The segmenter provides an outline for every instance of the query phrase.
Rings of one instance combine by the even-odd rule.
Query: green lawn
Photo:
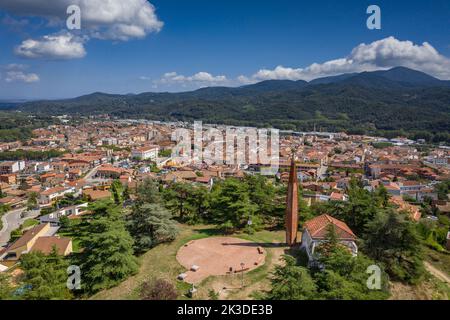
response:
[[[185,268],[180,265],[176,259],[176,254],[179,248],[189,241],[214,236],[218,236],[222,235],[214,226],[200,225],[192,226],[184,225],[180,225],[180,233],[176,240],[170,243],[158,245],[138,258],[141,264],[138,274],[129,278],[117,286],[94,295],[91,299],[139,299],[139,289],[143,282],[154,279],[161,278],[168,280],[176,286],[179,292],[180,299],[187,299],[186,294],[191,285],[176,280],[177,275],[185,271]],[[257,283],[263,280],[268,282],[267,277],[269,270],[273,265],[273,253],[272,246],[268,246],[267,251],[266,263],[258,268],[245,274],[245,280],[249,289],[244,298],[250,298],[252,291],[252,285]],[[259,231],[253,235],[241,234],[232,235],[244,239],[264,243],[282,242],[284,239],[284,232]],[[203,293],[197,297],[203,299],[211,287],[221,281],[220,277],[209,277],[200,284]],[[229,298],[233,298],[231,294]]]
[[[435,267],[440,270],[447,273],[450,277],[450,252],[446,251],[447,252],[439,252],[435,250],[433,250],[425,246],[424,251],[425,255],[425,259],[429,262]]]
[[[21,226],[21,229],[25,229],[36,225],[39,224],[39,221],[35,219],[26,219]]]

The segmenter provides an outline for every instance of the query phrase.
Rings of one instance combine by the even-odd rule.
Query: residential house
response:
[[[123,175],[130,174],[134,171],[133,170],[116,167],[108,164],[103,164],[97,171],[95,175],[95,177],[102,179],[118,179]]]
[[[48,205],[52,203],[54,201],[58,199],[63,198],[66,194],[75,192],[75,188],[73,187],[69,187],[57,186],[59,187],[50,188],[46,190],[41,192],[40,195],[39,203],[42,205]]]
[[[63,216],[79,216],[86,212],[88,205],[88,203],[84,203],[80,204],[62,208],[52,213],[39,217],[39,221],[42,223],[49,223],[53,226],[58,226],[59,224],[59,218]]]
[[[2,182],[7,184],[9,185],[18,183],[17,182],[17,175],[13,173],[9,174],[4,174],[0,175],[0,182]]]
[[[14,209],[15,208],[19,207],[24,204],[25,201],[24,198],[14,197],[10,196],[6,196],[8,197],[0,198],[0,204],[3,205],[8,205],[9,207]]]
[[[31,252],[41,252],[46,255],[50,254],[55,247],[57,252],[60,255],[67,256],[73,252],[72,244],[72,240],[69,238],[54,236],[43,236],[36,239],[34,244],[31,248]]]
[[[23,161],[2,161],[4,162],[0,162],[0,174],[10,174],[18,172],[24,169],[25,167],[25,162]]]
[[[416,206],[417,205],[412,205],[407,202],[400,196],[393,196],[389,199],[390,203],[391,203],[398,207],[398,210],[407,212],[412,220],[417,221],[419,221],[421,217],[420,207]]]
[[[331,226],[333,226],[339,243],[347,248],[353,256],[356,256],[358,252],[358,248],[356,242],[357,237],[347,225],[347,224],[326,214],[323,214],[305,222],[304,229],[302,235],[302,241],[301,245],[307,253],[309,266],[317,265],[317,259],[318,255],[317,250],[320,246],[322,244],[327,241],[327,237]]]
[[[52,167],[50,163],[46,162],[41,162],[36,165],[36,171],[39,173],[47,172],[52,170]]]
[[[20,259],[21,255],[29,252],[39,237],[44,236],[49,232],[50,228],[50,224],[40,224],[25,232],[24,235],[17,240],[10,246],[7,249],[0,258],[1,259],[6,261],[11,260],[15,261]]]

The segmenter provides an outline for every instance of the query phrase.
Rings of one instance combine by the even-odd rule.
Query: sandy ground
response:
[[[252,270],[264,264],[266,253],[264,249],[257,244],[246,240],[232,237],[214,237],[194,240],[181,247],[177,254],[176,258],[181,265],[187,269],[185,282],[196,284],[211,275],[226,275],[231,273],[237,275],[236,271],[242,270],[241,263],[244,263],[244,269],[248,271]],[[200,268],[196,271],[190,270],[193,265],[197,265]],[[258,247],[262,251],[259,253]]]

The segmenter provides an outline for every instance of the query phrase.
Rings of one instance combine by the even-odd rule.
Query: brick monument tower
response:
[[[295,154],[293,153],[292,155],[288,186],[286,201],[286,215],[285,219],[286,229],[286,241],[287,245],[291,246],[295,245],[297,241],[298,221],[298,183],[297,170],[295,160]]]

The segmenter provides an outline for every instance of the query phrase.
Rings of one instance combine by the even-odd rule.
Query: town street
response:
[[[10,233],[15,229],[16,229],[27,219],[36,217],[39,213],[39,211],[35,211],[30,215],[28,215],[22,219],[21,215],[27,208],[21,208],[19,209],[13,210],[6,213],[1,217],[3,225],[3,227],[0,233],[0,246],[6,245],[10,238]]]

